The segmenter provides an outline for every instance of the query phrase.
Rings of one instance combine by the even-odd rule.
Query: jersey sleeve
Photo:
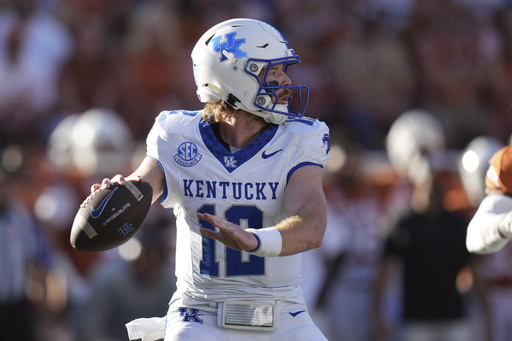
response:
[[[163,111],[156,117],[155,122],[146,139],[146,155],[158,162],[164,173],[166,179],[163,193],[159,203],[163,204],[166,203],[164,207],[171,207],[175,203],[172,190],[175,186],[170,180],[176,168],[176,165],[172,156],[175,155],[178,147],[177,143],[182,140],[182,135],[189,129],[191,125],[197,124],[197,120],[200,119],[198,112],[184,111]]]
[[[176,136],[180,135],[187,129],[189,124],[194,124],[193,120],[198,114],[198,112],[180,111],[162,111],[156,118],[153,126],[148,135],[146,140],[147,150],[147,156],[159,161],[161,155],[168,155],[169,148],[175,148],[173,141],[176,140]]]
[[[330,155],[330,142],[329,129],[325,123],[317,120],[312,120],[311,125],[301,126],[299,125],[305,123],[295,122],[291,124],[295,125],[294,129],[295,137],[294,151],[295,155],[292,168],[288,174],[288,180],[294,171],[304,166],[311,165],[317,165],[321,167],[325,167]]]
[[[478,209],[470,222],[468,226],[466,241],[466,246],[469,251],[473,253],[478,253],[482,254],[495,252],[503,248],[509,239],[502,237],[499,231],[500,225],[506,222],[510,218],[506,216],[512,211],[512,198],[501,194],[492,194],[485,197],[480,204]]]
[[[159,142],[165,134],[162,126],[162,122],[167,112],[161,112],[156,118],[152,128],[149,133],[146,140],[147,152],[147,156],[148,156],[158,161],[160,155],[159,150]]]

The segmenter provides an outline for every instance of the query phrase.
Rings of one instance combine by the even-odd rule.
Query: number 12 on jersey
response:
[[[265,259],[251,254],[248,262],[242,258],[242,252],[226,247],[226,256],[225,269],[226,276],[255,275],[264,275],[264,265]],[[236,205],[231,207],[224,212],[225,219],[234,224],[240,225],[245,221],[249,227],[258,229],[263,227],[263,213],[257,206],[250,206]],[[200,263],[200,270],[201,274],[213,276],[219,276],[219,268],[220,264],[216,261],[216,240],[202,237],[202,251],[203,257]],[[215,214],[215,205],[211,204],[205,204],[197,212],[202,213]],[[213,225],[206,221],[200,219],[200,223],[203,228],[214,229]]]

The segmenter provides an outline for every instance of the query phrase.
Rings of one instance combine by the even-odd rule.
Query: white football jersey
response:
[[[274,226],[286,217],[283,199],[287,181],[294,171],[305,165],[317,165],[323,167],[328,159],[330,147],[328,129],[324,123],[310,118],[294,118],[281,125],[270,124],[262,134],[244,148],[234,153],[227,150],[215,136],[210,123],[202,120],[200,111],[163,111],[157,118],[147,140],[147,155],[160,163],[165,175],[165,187],[160,203],[167,208],[173,208],[177,220],[176,265],[177,286],[185,304],[240,299],[273,300],[282,299],[303,304],[300,284],[301,254],[283,257],[260,257],[228,248],[220,242],[200,236],[199,227],[214,228],[211,224],[198,218],[197,212],[214,214],[245,228],[258,228]]]

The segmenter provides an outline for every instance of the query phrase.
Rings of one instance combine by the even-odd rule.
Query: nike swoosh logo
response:
[[[295,317],[300,314],[305,312],[305,310],[301,310],[299,311],[291,313],[293,312],[289,312],[289,314],[293,317]]]
[[[94,210],[91,206],[91,217],[95,219],[99,217],[110,199],[114,193],[118,188],[117,186],[115,189],[110,192],[108,196],[104,198],[104,199],[99,206],[95,209]]]
[[[274,155],[282,151],[284,149],[280,149],[276,151],[268,154],[267,155],[265,150],[262,154],[262,158],[265,159],[266,159],[273,156]]]

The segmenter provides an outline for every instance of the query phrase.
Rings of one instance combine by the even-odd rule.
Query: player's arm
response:
[[[285,208],[288,216],[289,217],[274,227],[279,230],[282,236],[282,245],[281,256],[294,254],[316,248],[321,246],[326,227],[327,213],[327,205],[322,186],[322,168],[315,165],[308,165],[300,168],[293,173],[289,180],[285,193]]]
[[[477,211],[468,226],[466,241],[467,250],[473,253],[482,253],[480,254],[495,252],[503,248],[508,241],[512,238],[512,198],[503,194],[493,194],[485,197],[481,203]]]
[[[199,213],[198,217],[209,222],[214,226],[218,227],[218,232],[201,227],[201,235],[218,240],[230,248],[252,252],[256,250],[255,255],[268,256],[285,256],[294,254],[321,246],[326,226],[327,206],[321,182],[322,174],[322,167],[312,165],[302,167],[295,171],[289,180],[285,194],[285,207],[288,217],[278,224],[272,227],[251,231],[244,230],[237,225],[217,216]],[[255,236],[260,235],[261,241]],[[264,230],[264,234],[259,233]]]
[[[149,157],[145,157],[145,158],[134,172],[127,177],[125,177],[119,174],[115,176],[112,179],[104,178],[101,184],[95,184],[91,186],[91,193],[102,186],[108,188],[110,184],[115,182],[124,185],[128,180],[143,181],[149,182],[153,190],[152,204],[162,195],[164,188],[164,180],[165,180],[163,172],[159,164],[153,159]]]

